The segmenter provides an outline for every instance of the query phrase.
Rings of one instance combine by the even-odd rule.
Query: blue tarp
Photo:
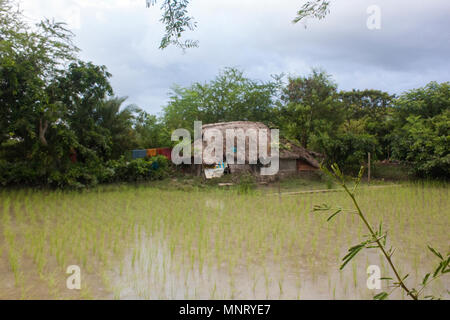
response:
[[[156,161],[152,163],[152,169],[157,170],[159,167],[159,163]]]
[[[141,149],[143,150],[132,150],[132,159],[145,158],[147,155],[147,150],[145,149]]]

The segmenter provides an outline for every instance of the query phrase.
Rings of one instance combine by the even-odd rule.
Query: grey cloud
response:
[[[305,74],[313,67],[322,67],[334,76],[341,89],[363,88],[374,88],[396,93],[423,85],[430,81],[448,81],[450,66],[448,59],[450,48],[449,34],[450,22],[448,15],[450,4],[449,0],[376,0],[334,0],[331,14],[323,21],[309,21],[307,29],[291,23],[296,11],[301,5],[301,1],[283,0],[221,0],[191,0],[191,12],[199,23],[198,29],[189,36],[200,41],[200,48],[190,50],[183,54],[178,48],[169,48],[163,51],[157,49],[163,31],[156,8],[146,9],[144,0],[141,7],[137,1],[126,0],[133,5],[120,7],[80,6],[81,24],[79,29],[75,30],[83,59],[106,65],[113,76],[112,82],[117,95],[129,96],[128,103],[135,103],[153,113],[158,113],[166,102],[169,89],[175,84],[186,86],[196,81],[203,82],[211,80],[223,68],[229,66],[240,66],[249,76],[267,81],[271,74],[284,72],[294,74]],[[382,30],[371,30],[366,27],[367,7],[373,4],[379,5],[382,11]],[[53,0],[44,0],[41,10],[49,9]],[[82,0],[65,0],[73,5]]]

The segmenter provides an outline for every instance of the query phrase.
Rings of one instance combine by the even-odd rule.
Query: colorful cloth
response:
[[[158,148],[157,150],[157,154],[165,156],[168,160],[171,160],[171,153],[172,149],[170,148]]]
[[[147,154],[146,152],[147,157],[153,157],[157,155],[157,149],[147,149]]]
[[[145,149],[141,150],[132,150],[132,159],[145,158],[147,153]]]

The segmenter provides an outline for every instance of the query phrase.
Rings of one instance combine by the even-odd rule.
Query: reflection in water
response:
[[[200,266],[197,261],[192,262],[170,253],[170,248],[163,242],[154,240],[143,235],[140,241],[136,241],[137,245],[125,255],[123,269],[117,268],[110,275],[116,288],[114,292],[115,298],[126,299],[255,299],[259,300],[270,299],[372,299],[376,291],[368,289],[366,283],[369,276],[366,272],[369,265],[376,265],[381,267],[385,274],[387,270],[378,252],[374,251],[361,254],[359,261],[365,261],[364,265],[356,262],[350,264],[342,271],[338,272],[339,265],[328,260],[312,269],[301,263],[301,259],[308,259],[299,255],[299,261],[276,261],[268,259],[257,264],[243,265],[237,264],[230,267],[229,261],[224,261],[220,266],[212,265]],[[391,299],[406,299],[401,289],[391,295]],[[434,291],[438,293],[445,289],[444,283],[438,283]]]
[[[362,252],[340,272],[340,262],[348,248],[360,242],[366,232],[356,215],[343,214],[326,223],[326,216],[310,213],[313,205],[325,203],[351,209],[352,203],[340,193],[313,194],[273,197],[258,193],[245,195],[223,191],[211,192],[203,190],[188,192],[143,187],[133,188],[126,186],[117,189],[84,193],[28,191],[0,193],[0,299],[88,299],[92,298],[151,299],[371,299],[379,290],[372,291],[367,288],[367,266],[379,265],[382,277],[393,276],[377,250]],[[397,248],[394,259],[402,275],[410,274],[406,282],[411,287],[421,282],[423,275],[436,265],[436,257],[425,248],[430,243],[442,252],[448,252],[449,199],[447,186],[417,184],[394,189],[362,189],[358,194],[358,199],[369,220],[375,225],[381,220],[388,233],[388,247],[393,246]],[[67,265],[79,265],[82,273],[82,287],[80,291],[66,289]],[[438,295],[449,288],[450,276],[433,282],[429,293]],[[398,299],[407,298],[398,290],[391,298]],[[389,290],[384,284],[382,290]]]

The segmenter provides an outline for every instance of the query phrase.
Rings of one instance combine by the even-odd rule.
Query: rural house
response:
[[[203,151],[204,151],[207,143],[204,138],[205,129],[216,129],[222,132],[223,140],[223,162],[212,165],[206,165],[211,161],[205,161],[211,159],[205,159],[206,155],[204,155],[202,164],[183,165],[183,171],[192,173],[199,176],[203,174],[208,178],[208,170],[215,168],[219,169],[223,168],[226,173],[227,169],[231,174],[249,172],[255,175],[259,176],[262,165],[258,160],[258,164],[249,164],[248,158],[249,156],[249,138],[246,136],[245,145],[245,164],[236,164],[236,156],[234,164],[228,164],[224,165],[226,162],[226,129],[241,129],[245,132],[250,129],[258,130],[263,129],[267,130],[268,154],[270,154],[270,131],[268,127],[260,122],[238,121],[230,122],[207,124],[202,126]],[[284,176],[315,171],[319,169],[319,162],[315,159],[321,157],[319,153],[312,152],[284,138],[280,138],[279,145],[279,153],[280,159],[278,176]],[[234,145],[234,152],[239,151],[236,139]],[[192,144],[192,150],[194,150],[194,144]],[[192,155],[192,164],[194,162]]]

